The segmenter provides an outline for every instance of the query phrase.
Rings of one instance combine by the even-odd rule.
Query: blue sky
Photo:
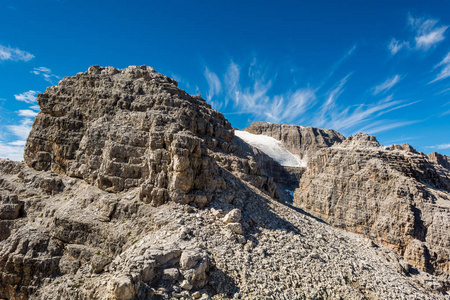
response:
[[[148,65],[178,81],[181,88],[192,94],[200,94],[229,119],[233,126],[241,129],[258,120],[336,129],[347,136],[361,131],[376,135],[381,144],[408,143],[426,153],[436,151],[450,156],[450,16],[450,1],[169,1],[100,1],[44,0],[36,1],[0,0],[0,156],[21,160],[24,143],[38,109],[35,96],[62,78],[86,71],[91,64],[121,68],[131,65]]]

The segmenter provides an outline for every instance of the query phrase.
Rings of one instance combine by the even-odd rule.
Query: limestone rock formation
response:
[[[346,141],[336,132],[296,126],[267,125],[275,137],[277,129],[285,146],[310,161],[305,174],[291,172],[289,178],[271,178],[285,175],[288,170],[257,149],[234,137],[234,132],[227,120],[198,96],[191,96],[177,88],[176,82],[146,66],[120,69],[93,66],[85,73],[63,79],[57,87],[51,87],[37,98],[42,111],[36,118],[25,148],[25,163],[0,159],[0,299],[350,299],[448,299],[448,282],[442,275],[448,265],[445,257],[448,253],[447,190],[446,169],[417,154],[380,148],[370,136]],[[370,215],[362,207],[365,195],[373,195],[379,202],[378,192],[395,200],[391,211],[381,210],[387,214],[397,209],[398,217],[379,229],[380,235],[389,234],[387,238],[370,240],[356,234],[332,227],[287,202],[279,201],[283,186],[302,183],[296,193],[297,205],[304,193],[315,196],[325,207],[327,188],[344,193],[351,189],[339,190],[332,184],[346,184],[351,170],[362,171],[362,178],[353,174],[352,187],[361,187],[358,200],[347,207],[349,230],[353,216]],[[403,257],[383,245],[388,240],[405,247]],[[404,257],[425,267],[416,271]],[[435,254],[436,259],[427,259],[427,254]],[[392,190],[392,194],[384,186],[385,182]],[[367,155],[374,158],[366,162]]]
[[[450,171],[450,157],[445,155],[442,155],[436,152],[435,152],[428,154],[429,159],[434,162],[440,165],[445,168],[449,169]]]
[[[281,141],[284,146],[292,153],[297,155],[306,162],[311,154],[324,147],[329,147],[336,143],[342,142],[345,137],[336,131],[328,129],[321,129],[296,125],[283,125],[264,122],[253,122],[250,126],[244,129],[244,130],[254,134],[261,134],[269,136]]]
[[[418,152],[409,145],[383,147],[379,145],[375,138],[366,134],[357,134],[346,139],[341,143],[328,148],[321,148],[309,159],[307,169],[303,175],[294,196],[295,205],[310,212],[336,227],[359,233],[393,249],[403,256],[414,266],[422,270],[441,276],[446,280],[446,289],[450,288],[450,172],[439,163],[435,163],[424,154]]]
[[[145,66],[122,69],[93,66],[85,73],[80,73],[73,77],[65,77],[57,86],[49,88],[37,98],[41,111],[35,120],[25,148],[25,163],[36,170],[47,170],[83,179],[105,191],[118,192],[134,187],[140,187],[140,198],[155,205],[161,205],[170,199],[182,203],[195,202],[200,205],[207,204],[216,189],[226,190],[226,186],[219,171],[218,163],[239,170],[243,173],[257,176],[262,174],[255,163],[251,164],[245,159],[229,161],[229,154],[236,150],[231,143],[233,139],[233,131],[228,121],[201,98],[189,95],[178,88],[175,81]],[[271,184],[260,179],[260,186]]]

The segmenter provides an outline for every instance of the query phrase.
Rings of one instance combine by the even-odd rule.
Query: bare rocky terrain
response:
[[[41,109],[26,144],[24,162],[14,162],[0,158],[0,298],[5,299],[449,299],[449,180],[448,158],[437,154],[426,156],[405,145],[381,147],[373,136],[359,135],[346,139],[336,131],[263,123],[252,124],[247,131],[273,137],[280,141],[294,154],[308,162],[306,169],[283,167],[262,151],[234,136],[234,131],[223,115],[215,111],[199,96],[192,96],[179,89],[175,81],[145,66],[120,69],[93,66],[87,72],[66,78],[37,97]],[[285,191],[295,190],[294,195]]]

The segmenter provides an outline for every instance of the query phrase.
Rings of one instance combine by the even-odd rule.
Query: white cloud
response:
[[[336,105],[336,101],[338,97],[342,94],[344,90],[343,88],[351,74],[349,74],[345,77],[344,77],[336,87],[328,93],[327,101],[323,103],[313,122],[314,126],[319,127],[323,127],[327,120],[327,115]]]
[[[415,30],[415,45],[417,49],[424,50],[429,50],[429,49],[445,39],[444,34],[448,27],[444,25],[442,26],[437,26],[439,20],[420,18],[415,18],[409,15],[409,23],[412,29]]]
[[[39,105],[33,105],[29,107],[31,109],[36,111],[40,111],[40,109]]]
[[[382,92],[385,92],[389,90],[394,86],[400,81],[401,77],[400,75],[396,75],[393,77],[389,78],[382,83],[378,85],[373,88],[373,94],[376,95]]]
[[[450,143],[448,144],[443,144],[432,146],[428,146],[425,148],[436,149],[440,149],[438,150],[446,149],[450,149]]]
[[[9,131],[13,134],[18,137],[22,140],[26,140],[28,136],[31,129],[32,122],[34,122],[30,119],[26,118],[22,119],[19,125],[7,125],[6,127],[8,131]]]
[[[28,61],[34,58],[34,55],[30,54],[30,53],[16,48],[6,47],[2,45],[0,45],[0,62],[9,60],[14,61]]]
[[[390,130],[396,128],[414,124],[421,121],[416,120],[408,121],[393,122],[389,120],[380,120],[375,122],[360,129],[360,131],[366,132],[370,134],[375,134],[384,131]]]
[[[51,69],[44,67],[38,67],[40,68],[35,68],[30,72],[36,75],[42,76],[46,81],[52,84],[55,84],[60,78],[60,77],[52,73]]]
[[[39,91],[35,91],[32,90],[19,94],[14,95],[15,99],[19,101],[25,102],[29,104],[34,104],[36,103],[36,99],[38,92]]]
[[[435,66],[435,69],[441,67],[441,71],[440,72],[436,77],[435,79],[430,82],[431,83],[450,77],[450,52],[449,52],[440,63]]]
[[[336,108],[335,112],[331,115],[331,120],[327,123],[327,127],[337,130],[346,130],[354,127],[374,119],[391,111],[397,109],[410,105],[417,103],[417,101],[412,103],[405,104],[405,101],[400,100],[392,101],[392,94],[384,99],[372,104],[361,104],[356,106],[356,108],[349,107],[339,112]]]
[[[292,123],[298,121],[299,117],[307,111],[311,107],[315,104],[316,96],[315,91],[309,88],[303,88],[295,91],[295,92],[284,95],[279,95],[274,97],[270,100],[270,98],[266,96],[265,99],[268,103],[269,101],[272,103],[267,108],[263,110],[269,121],[286,123]],[[267,106],[263,104],[260,109]],[[259,106],[261,106],[262,102]]]
[[[4,143],[0,141],[0,158],[8,158],[15,161],[22,161],[23,159],[24,145],[12,144],[16,142],[14,142],[9,144],[4,144]]]
[[[235,106],[240,104],[240,87],[239,83],[240,77],[240,69],[238,65],[232,61],[231,62],[226,72],[224,80],[227,92],[225,104],[225,107],[230,99],[234,102]]]
[[[415,104],[420,101],[393,100],[392,94],[374,103],[365,103],[344,107],[336,102],[343,93],[351,73],[344,77],[325,93],[318,94],[323,85],[323,81],[318,87],[300,87],[281,94],[274,94],[272,87],[277,75],[265,66],[260,66],[257,60],[253,59],[246,67],[231,61],[223,77],[224,81],[217,83],[220,77],[206,69],[205,75],[210,91],[225,100],[219,105],[229,109],[233,108],[234,112],[228,114],[250,114],[249,122],[255,120],[279,123],[301,124],[350,131],[364,126],[374,132],[378,132],[408,125],[408,123],[396,121],[385,121],[379,124],[374,123],[384,114]],[[388,91],[401,80],[402,75],[396,75],[374,88],[377,94]],[[220,86],[220,90],[216,87]]]
[[[19,116],[26,117],[34,118],[38,113],[32,110],[19,110],[18,113]]]
[[[392,55],[394,55],[398,52],[404,47],[409,48],[409,42],[405,41],[400,41],[394,38],[393,38],[389,44],[388,47]]]
[[[297,121],[299,117],[309,108],[314,105],[315,97],[315,91],[309,88],[302,88],[280,95],[273,96],[269,94],[272,84],[272,80],[266,80],[267,70],[258,64],[257,60],[253,59],[244,75],[247,75],[245,82],[249,83],[245,86],[241,86],[241,67],[232,61],[230,63],[224,76],[225,102],[219,104],[218,107],[226,106],[231,103],[238,114],[246,113],[251,114],[258,120],[274,122],[283,122],[285,123]],[[208,95],[220,93],[222,85],[219,80],[218,76],[206,69],[205,75],[210,89]]]
[[[16,146],[25,146],[26,142],[27,141],[18,140],[13,142],[8,143],[9,145]]]
[[[204,74],[207,80],[209,88],[209,90],[207,94],[207,100],[210,101],[214,96],[219,94],[221,91],[221,83],[216,73],[212,72],[207,68],[205,68],[205,70]]]

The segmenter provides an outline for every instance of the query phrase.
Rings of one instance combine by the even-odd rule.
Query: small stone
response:
[[[167,280],[173,282],[177,280],[179,276],[179,272],[177,268],[169,268],[163,270],[162,277],[160,277],[164,280]]]
[[[185,290],[190,290],[194,287],[193,286],[189,281],[186,280],[183,280],[183,281],[180,285],[181,288]]]
[[[237,223],[241,221],[241,219],[242,215],[240,210],[238,209],[234,209],[227,213],[223,219],[223,221],[225,224],[232,223]]]
[[[217,209],[211,208],[211,211],[214,216],[218,218],[224,217],[223,216],[223,210],[221,209]]]
[[[232,232],[236,234],[241,235],[243,234],[242,225],[239,223],[229,223],[226,225],[226,229],[227,228],[232,231]]]
[[[186,205],[183,209],[184,211],[188,213],[192,213],[194,212],[194,208],[189,205]]]
[[[199,299],[201,297],[201,293],[197,291],[193,293],[192,296],[194,299]]]
[[[246,244],[246,240],[244,236],[242,235],[238,235],[237,238],[238,243],[242,244],[242,245]]]

